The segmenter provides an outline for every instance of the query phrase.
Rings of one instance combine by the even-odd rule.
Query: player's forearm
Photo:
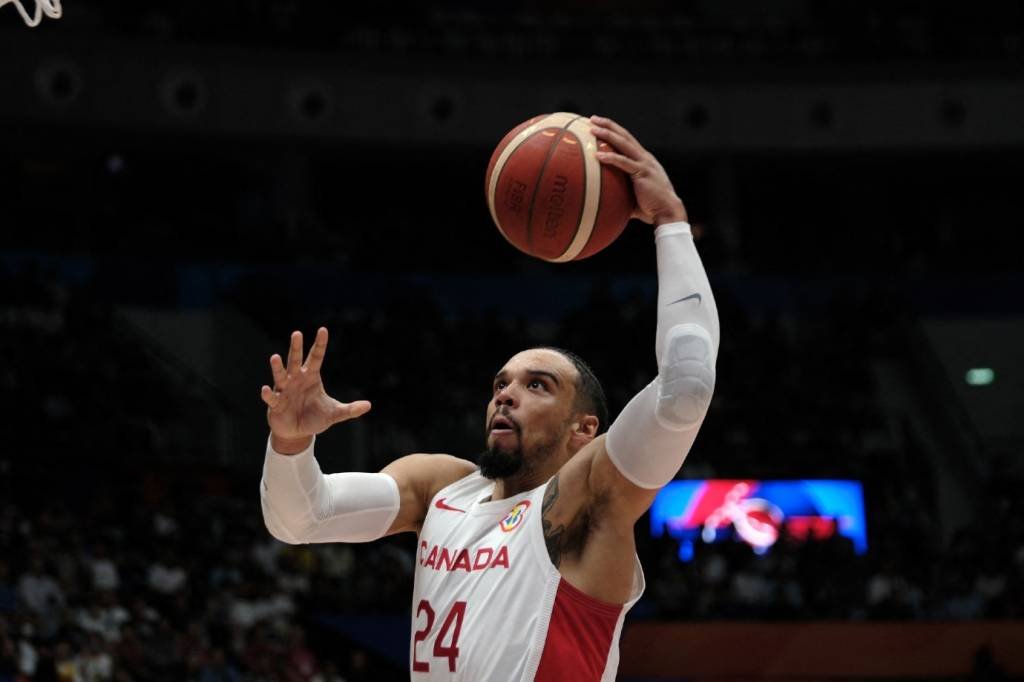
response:
[[[306,449],[287,456],[277,451],[272,437],[268,442],[260,488],[263,517],[268,531],[279,540],[292,544],[322,542],[362,542],[379,538],[385,534],[398,512],[399,498],[397,486],[392,478],[386,474],[352,473],[323,474],[314,456],[312,438]]]
[[[656,349],[659,376],[630,401],[610,427],[606,443],[609,457],[622,474],[637,486],[649,489],[659,488],[673,478],[686,457],[709,407],[715,381],[715,365],[719,340],[719,325],[717,311],[707,276],[693,242],[688,223],[680,222],[660,225],[656,232],[659,289]]]
[[[660,370],[665,359],[666,342],[673,327],[684,324],[694,324],[707,331],[712,343],[712,363],[717,354],[719,342],[719,322],[717,309],[709,281],[693,240],[689,224],[684,221],[660,224],[655,233],[658,274],[658,304],[656,340],[656,355]]]

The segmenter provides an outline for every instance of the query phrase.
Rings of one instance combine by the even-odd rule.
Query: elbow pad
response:
[[[290,544],[330,542],[365,542],[377,539],[386,534],[399,511],[400,497],[396,482],[388,474],[352,472],[323,475],[313,454],[313,445],[301,454],[287,456],[274,452],[268,441],[260,490],[262,511],[267,530],[277,539]]]
[[[679,325],[669,330],[659,376],[633,398],[610,426],[605,445],[609,457],[621,474],[633,484],[646,489],[658,489],[673,479],[687,456],[709,407],[715,380],[715,371],[708,332],[698,325]]]
[[[700,424],[709,407],[715,383],[715,372],[712,339],[707,330],[700,325],[687,323],[674,326],[666,334],[664,351],[659,368],[657,405],[655,411],[656,419],[664,428],[675,431],[689,430]]]

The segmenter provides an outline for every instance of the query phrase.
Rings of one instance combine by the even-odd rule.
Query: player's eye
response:
[[[542,381],[537,379],[529,381],[528,387],[533,388],[547,388]]]
[[[497,391],[502,389],[506,387],[508,383],[503,380],[498,380],[494,382],[494,390]]]

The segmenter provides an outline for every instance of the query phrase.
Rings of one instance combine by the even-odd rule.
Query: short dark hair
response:
[[[573,352],[555,346],[538,346],[537,348],[556,352],[567,358],[575,367],[578,373],[578,378],[576,382],[576,398],[574,406],[576,410],[595,415],[599,421],[597,434],[603,433],[608,427],[608,409],[606,396],[603,387],[591,368],[583,359]]]

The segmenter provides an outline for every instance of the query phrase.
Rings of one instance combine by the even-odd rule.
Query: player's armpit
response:
[[[596,516],[630,528],[651,504],[658,490],[638,486],[625,477],[610,458],[607,449],[607,433],[598,436],[578,451],[560,470],[557,477],[560,492],[556,509],[551,510],[553,528],[563,523],[567,529],[582,515]],[[545,509],[546,517],[549,510]]]
[[[639,486],[625,477],[609,456],[607,448],[607,434],[602,434],[586,447],[592,450],[586,455],[590,465],[587,470],[586,485],[587,494],[591,499],[603,501],[607,506],[607,517],[623,523],[631,527],[649,507],[659,490]]]
[[[411,454],[395,461],[383,468],[380,473],[387,474],[393,478],[398,486],[400,499],[400,507],[398,513],[386,534],[390,535],[402,532],[419,532],[432,499],[439,490],[475,471],[477,467],[468,461],[444,454]]]

